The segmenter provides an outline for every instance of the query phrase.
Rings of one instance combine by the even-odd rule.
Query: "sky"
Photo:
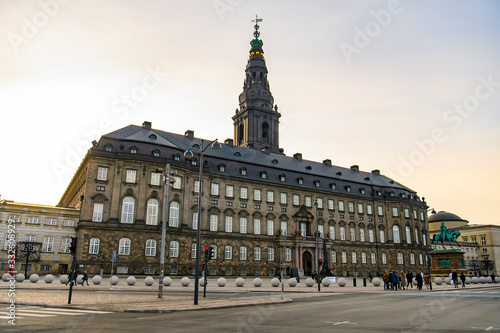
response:
[[[16,1],[0,0],[0,115],[1,135],[0,198],[20,202],[56,205],[94,139],[128,125],[151,121],[153,128],[175,133],[193,130],[196,137],[222,140],[233,137],[232,119],[241,93],[255,15],[263,19],[260,26],[272,94],[282,116],[280,120],[280,145],[288,156],[301,152],[304,159],[315,161],[331,159],[333,164],[344,167],[355,165],[368,172],[375,169],[414,190],[435,210],[451,212],[472,223],[500,225],[498,214],[500,179],[496,174],[500,169],[500,2],[493,0],[388,1],[206,0],[118,0],[60,0]]]

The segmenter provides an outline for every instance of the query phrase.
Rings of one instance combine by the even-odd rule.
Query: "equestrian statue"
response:
[[[443,243],[447,241],[451,247],[451,249],[454,249],[452,243],[453,242],[457,244],[459,248],[461,246],[460,245],[457,241],[458,237],[460,236],[460,232],[456,230],[452,231],[449,231],[446,227],[442,221],[440,228],[440,233],[438,234],[434,234],[432,240],[434,245],[434,249],[437,250],[438,241],[439,242],[440,242],[443,248],[443,250],[447,250],[446,249]]]

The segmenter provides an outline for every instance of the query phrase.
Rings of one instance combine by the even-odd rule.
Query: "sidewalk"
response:
[[[37,283],[32,283],[28,280],[15,283],[15,304],[26,304],[44,306],[58,306],[97,310],[151,312],[162,312],[242,306],[292,302],[291,298],[287,298],[287,293],[318,293],[316,284],[311,287],[306,287],[304,278],[294,287],[288,286],[288,279],[284,279],[284,298],[281,300],[281,287],[272,287],[270,278],[262,278],[262,286],[254,287],[252,277],[246,278],[244,286],[238,288],[235,283],[236,278],[228,278],[225,287],[217,287],[217,279],[208,279],[207,288],[207,298],[203,298],[203,286],[198,287],[200,292],[198,305],[193,305],[193,296],[174,296],[168,294],[180,291],[194,293],[194,282],[192,278],[189,287],[182,287],[180,278],[172,279],[172,285],[163,287],[163,298],[158,298],[158,278],[152,286],[146,286],[143,278],[137,278],[136,283],[132,286],[127,285],[126,277],[120,279],[117,285],[110,286],[108,278],[104,278],[102,284],[94,285],[91,278],[88,286],[77,285],[73,287],[72,300],[71,305],[67,305],[69,285],[61,284],[57,276],[53,283],[45,283],[42,278]],[[357,279],[357,287],[353,287],[353,278],[346,278],[347,284],[344,288],[336,284],[328,287],[321,286],[320,294],[350,293],[367,292],[384,293],[383,285],[376,287],[367,281],[367,286],[363,288],[363,279]],[[210,293],[254,293],[253,295],[240,298],[222,299],[210,299]],[[0,303],[6,303],[10,301],[9,292],[9,283],[0,281]],[[456,290],[453,285],[433,285],[433,292]],[[468,289],[486,288],[495,286],[498,284],[467,284]],[[408,291],[419,292],[415,286]],[[422,293],[431,291],[424,288]],[[407,292],[402,290],[392,292]],[[143,292],[149,292],[146,296]]]

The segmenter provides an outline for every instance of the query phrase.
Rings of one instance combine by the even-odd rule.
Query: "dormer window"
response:
[[[312,170],[312,167],[310,166],[306,166],[307,171],[308,170]]]
[[[174,156],[173,154],[173,159],[176,161],[180,161],[180,154],[175,154]]]
[[[395,195],[393,191],[391,191],[390,194],[391,198],[392,197]]]
[[[218,168],[220,172],[225,172],[225,165],[223,164],[219,164]]]
[[[364,188],[360,188],[360,193],[364,195],[365,193],[365,189]]]
[[[198,149],[200,149],[200,146],[198,144],[195,144],[194,143],[193,148]]]
[[[405,193],[402,193],[400,194],[401,198],[405,198],[406,197]]]
[[[314,186],[317,188],[321,187],[320,186],[320,181],[319,180],[315,180],[314,182]]]
[[[246,168],[242,168],[240,169],[240,173],[242,176],[246,176],[247,174],[247,169]]]
[[[345,188],[347,192],[351,192],[351,186],[349,185],[345,187]]]
[[[240,152],[236,152],[235,154],[234,152],[234,156],[240,157],[241,155],[241,153]]]
[[[286,180],[286,176],[283,174],[282,173],[279,177],[279,178],[281,182],[285,182]]]
[[[336,183],[330,183],[330,188],[333,190],[337,189],[336,188]]]
[[[158,137],[154,134],[150,134],[149,137],[149,139],[156,140],[157,138]]]
[[[160,151],[158,149],[154,149],[152,153],[154,157],[160,157]]]
[[[383,195],[381,194],[383,193],[379,190],[375,192],[377,193],[376,194],[379,196]]]
[[[304,181],[305,180],[301,177],[297,178],[297,181],[299,185],[303,185]]]
[[[261,178],[263,179],[267,179],[267,172],[266,171],[262,171],[260,174]]]
[[[133,145],[130,149],[130,153],[133,154],[137,154],[138,150],[138,148],[134,146]]]
[[[192,158],[191,160],[190,158],[190,162],[192,166],[196,166],[197,164],[197,159],[196,158]]]
[[[274,164],[278,164],[278,160],[277,159],[273,159],[272,162]]]
[[[105,151],[110,152],[112,151],[113,147],[111,144],[106,144],[104,147]]]

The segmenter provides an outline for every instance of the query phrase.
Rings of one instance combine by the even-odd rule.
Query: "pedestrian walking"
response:
[[[462,288],[466,288],[465,284],[466,278],[463,272],[462,272],[460,276],[460,280],[462,281]]]
[[[407,284],[407,288],[408,290],[410,285],[413,290],[413,274],[410,270],[406,275]]]
[[[392,290],[397,290],[398,288],[399,282],[399,278],[398,273],[394,271],[391,276],[392,284]]]
[[[496,283],[495,280],[495,276],[493,272],[491,275],[492,283]]]
[[[385,271],[385,272],[383,276],[384,286],[384,290],[389,290],[390,275],[389,275],[388,271]]]
[[[417,284],[417,288],[418,290],[422,290],[423,280],[422,273],[420,272],[421,273],[417,273],[416,278]]]
[[[458,288],[458,275],[456,271],[453,271],[451,274],[455,289],[456,288]]]
[[[86,281],[87,285],[88,287],[89,285],[88,280],[88,276],[87,271],[84,271],[83,276],[82,283],[82,287]]]
[[[400,285],[402,290],[405,290],[406,284],[406,277],[403,270],[402,272],[401,270],[400,276],[399,274],[400,281]]]

